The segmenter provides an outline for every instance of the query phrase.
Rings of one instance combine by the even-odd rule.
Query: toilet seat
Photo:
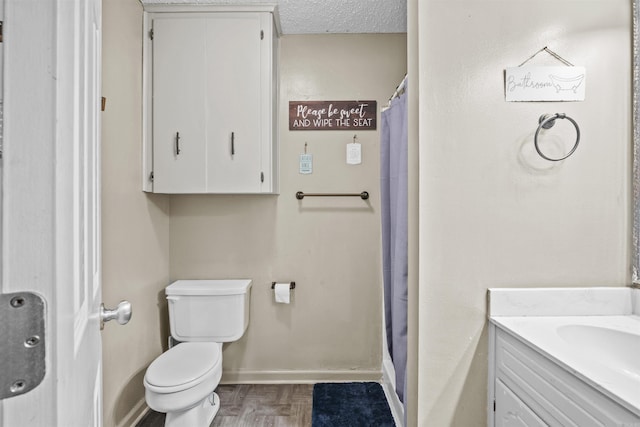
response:
[[[208,342],[186,342],[173,347],[154,360],[146,371],[144,383],[147,390],[160,394],[175,393],[192,388],[211,377],[221,373],[221,347],[218,343]]]

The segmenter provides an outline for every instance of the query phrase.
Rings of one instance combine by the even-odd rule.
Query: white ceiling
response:
[[[407,15],[406,0],[238,0],[234,1],[228,0],[140,0],[145,4],[171,3],[225,4],[277,3],[283,34],[350,33],[406,33],[406,21]]]

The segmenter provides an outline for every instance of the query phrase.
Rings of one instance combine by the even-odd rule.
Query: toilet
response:
[[[179,342],[154,360],[148,368],[144,376],[145,398],[148,406],[155,411],[166,413],[165,427],[190,427],[209,426],[219,409],[220,399],[214,391],[218,385],[222,374],[222,343],[238,340],[244,333],[248,325],[250,291],[252,283],[250,279],[238,279],[234,280],[178,280],[166,287],[165,291],[168,302],[171,340]]]

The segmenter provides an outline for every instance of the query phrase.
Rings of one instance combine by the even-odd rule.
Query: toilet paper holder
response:
[[[290,286],[289,289],[295,289],[295,282],[290,282]],[[275,289],[275,287],[276,283],[279,283],[277,282],[272,282],[271,287],[271,289]]]

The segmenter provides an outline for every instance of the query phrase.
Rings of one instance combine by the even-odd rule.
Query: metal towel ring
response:
[[[542,115],[539,119],[539,125],[535,133],[534,140],[535,149],[540,156],[545,159],[551,161],[560,161],[565,159],[572,155],[578,147],[580,139],[580,130],[578,125],[575,120],[563,113],[557,113],[552,115]],[[572,149],[564,157],[558,158],[551,158],[542,153],[538,145],[538,134],[542,128],[548,129],[554,126],[556,119],[567,119],[573,124],[576,130],[576,140]]]

